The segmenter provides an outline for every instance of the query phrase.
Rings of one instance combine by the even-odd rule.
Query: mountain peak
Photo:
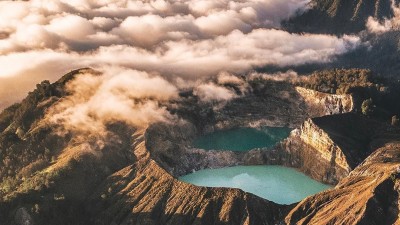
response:
[[[398,5],[399,0],[371,0],[367,1],[363,0],[312,0],[310,3],[311,9],[300,15],[298,15],[288,20],[283,22],[283,26],[288,30],[294,32],[301,32],[322,33],[335,34],[340,35],[346,33],[356,33],[365,29],[366,22],[369,17],[373,17],[379,20],[383,20],[385,18],[391,18],[394,14],[392,7],[393,2]]]

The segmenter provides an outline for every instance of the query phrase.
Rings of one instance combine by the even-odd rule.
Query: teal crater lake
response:
[[[205,169],[180,177],[179,180],[199,186],[214,187],[238,188],[242,190],[279,204],[290,204],[298,202],[309,196],[330,188],[332,187],[321,183],[292,168],[288,168],[283,166],[259,165],[255,166],[238,166],[216,169]],[[277,143],[289,136],[291,129],[283,127],[264,127],[259,129],[251,128],[238,128],[229,130],[217,131],[200,137],[193,142],[193,147],[208,150],[218,150],[247,151],[257,148],[267,148],[275,146]]]
[[[281,166],[272,166],[262,165],[260,166],[238,166],[216,169],[208,169],[202,170],[180,177],[179,180],[199,186],[214,187],[221,187],[238,188],[242,190],[279,204],[291,204],[300,201],[308,196],[312,195],[327,189],[331,188],[331,186],[323,184],[310,178],[302,173],[297,171],[294,169]]]
[[[228,130],[218,131],[202,136],[198,138],[192,143],[193,147],[208,150],[220,150],[243,151],[247,151],[256,148],[265,148],[272,147],[278,142],[288,137],[291,130],[290,128],[282,127],[264,127],[259,129],[253,128],[237,128]]]

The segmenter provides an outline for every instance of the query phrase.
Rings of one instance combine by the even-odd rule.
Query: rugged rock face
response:
[[[378,19],[389,18],[393,17],[393,11],[391,8],[391,0],[375,0],[371,1],[355,0],[314,0],[310,2],[311,9],[303,14],[293,18],[284,23],[284,27],[293,32],[304,32],[337,34],[352,33],[356,33],[365,29],[365,25],[369,16],[374,17]],[[394,1],[397,3],[400,1],[396,0]]]
[[[345,113],[350,112],[354,109],[353,99],[351,95],[349,94],[338,95],[334,94],[328,94],[301,87],[296,87],[296,91],[302,96],[307,106],[308,111],[311,118],[316,117],[323,115],[328,115]]]
[[[399,186],[400,182],[399,176],[400,168],[400,142],[393,142],[387,143],[376,151],[370,156],[347,177],[342,180],[335,188],[305,199],[294,208],[286,218],[286,224],[372,224],[399,224],[399,194],[400,190]]]
[[[351,170],[346,160],[343,156],[342,150],[336,146],[330,138],[328,134],[313,123],[312,120],[307,120],[299,130],[295,130],[288,139],[283,146],[288,153],[290,159],[286,160],[286,163],[291,166],[300,168],[305,173],[317,180],[324,181],[322,182],[333,184],[337,183],[340,179],[348,175]]]
[[[306,120],[303,124],[300,129],[293,131],[288,139],[281,145],[288,153],[289,159],[282,160],[289,165],[298,168],[315,179],[331,184],[335,184],[341,179],[345,177],[371,153],[376,148],[372,141],[373,137],[384,130],[385,126],[354,113],[349,113],[320,117]]]

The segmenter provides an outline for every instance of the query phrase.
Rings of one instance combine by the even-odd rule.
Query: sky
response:
[[[281,21],[307,9],[308,0],[256,0],[242,1],[220,0],[144,0],[140,1],[112,0],[93,1],[89,0],[35,0],[31,1],[0,1],[0,69],[0,109],[22,99],[29,91],[33,90],[36,84],[46,79],[54,82],[65,73],[77,68],[89,67],[106,72],[115,67],[134,70],[147,75],[157,76],[168,81],[172,86],[210,78],[224,72],[239,74],[245,74],[257,67],[269,64],[281,66],[299,65],[312,62],[327,62],[337,55],[347,52],[361,43],[357,36],[336,37],[327,35],[309,34],[291,34],[279,29]],[[202,91],[214,86],[206,83],[197,91],[206,97]]]

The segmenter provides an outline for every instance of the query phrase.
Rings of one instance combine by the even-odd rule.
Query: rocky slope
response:
[[[130,150],[131,142],[131,133],[136,130],[123,124],[109,124],[109,142],[100,149],[97,154],[92,154],[96,151],[92,147],[98,137],[91,135],[85,135],[83,140],[82,134],[72,132],[65,135],[58,135],[59,127],[55,124],[47,123],[45,119],[46,111],[60,99],[70,94],[65,90],[65,84],[80,74],[85,73],[97,73],[86,68],[69,73],[54,84],[43,82],[20,103],[15,105],[2,113],[1,118],[2,129],[0,131],[1,180],[0,187],[0,224],[86,224],[87,220],[84,215],[85,200],[95,186],[112,173],[128,165],[135,160],[134,155]]]
[[[396,132],[372,120],[352,113],[333,116],[323,115],[340,112],[340,108],[351,110],[350,97],[325,94],[304,90],[302,94],[289,83],[266,80],[248,81],[250,88],[238,98],[224,104],[214,104],[202,103],[191,94],[182,94],[180,99],[164,104],[171,113],[184,119],[175,124],[157,123],[145,128],[134,127],[122,122],[111,122],[106,125],[107,133],[99,134],[75,130],[60,133],[60,124],[49,123],[45,114],[58,102],[70,94],[64,85],[84,73],[98,73],[88,68],[71,72],[54,84],[44,82],[23,101],[9,108],[0,114],[0,154],[1,158],[0,209],[0,224],[20,225],[37,224],[231,224],[280,224],[285,222],[305,221],[310,217],[308,208],[318,215],[325,215],[326,199],[339,199],[341,194],[322,197],[326,192],[304,201],[289,214],[296,205],[286,206],[277,204],[236,189],[199,187],[177,181],[175,177],[198,169],[220,167],[241,164],[279,164],[297,167],[317,179],[330,183],[336,183],[343,178],[333,191],[350,187],[355,182],[364,179],[362,173],[353,172],[346,176],[377,148],[384,146],[390,154],[395,154],[399,147],[392,141],[399,139]],[[197,136],[214,130],[242,126],[259,126],[264,125],[297,127],[305,123],[285,142],[271,150],[259,149],[244,153],[207,151],[190,148],[190,142]],[[374,163],[368,163],[373,155],[360,167],[368,171],[366,178],[377,177],[387,180],[387,176],[391,177],[394,164],[388,163],[388,157],[380,159],[381,171]],[[389,201],[377,194],[378,203],[370,203],[367,193],[360,202],[360,207],[371,209],[382,208]],[[316,103],[320,117],[306,120],[310,115],[310,102]],[[371,192],[375,187],[361,183],[359,187]],[[389,219],[394,217],[393,210],[385,212]],[[355,215],[361,211],[346,211]],[[386,174],[382,178],[381,169]],[[320,204],[319,209],[312,208]]]
[[[335,184],[340,180],[345,177],[373,151],[377,148],[370,143],[374,136],[381,132],[384,128],[377,122],[353,113],[329,116],[307,119],[299,129],[292,132],[290,136],[282,145],[287,152],[290,159],[283,160],[290,166],[297,167],[315,179],[331,184]]]
[[[286,218],[286,224],[392,224],[399,224],[399,194],[400,151],[400,141],[393,142],[389,141],[371,155],[347,177],[342,180],[335,188],[305,199],[294,208]],[[397,140],[400,140],[397,134]]]
[[[340,35],[346,33],[356,33],[365,29],[365,24],[369,16],[382,20],[384,18],[391,18],[393,15],[393,11],[391,8],[391,0],[375,0],[371,1],[355,0],[311,0],[310,5],[311,9],[302,14],[291,19],[283,23],[283,26],[290,31],[295,32],[327,33]],[[395,0],[396,4],[400,1]]]
[[[89,201],[94,202],[94,207],[88,209],[94,224],[275,224],[282,220],[287,213],[291,206],[282,206],[236,189],[198,187],[178,181],[164,170],[154,161],[150,159],[143,138],[141,142],[135,147],[138,162],[119,171],[106,179],[94,192]]]
[[[310,117],[315,117],[323,115],[341,114],[342,113],[351,112],[354,108],[353,99],[350,94],[344,94],[340,95],[324,93],[301,87],[296,87],[296,91],[301,95],[307,105],[307,107]]]
[[[54,84],[44,82],[23,101],[4,111],[0,117],[1,132],[0,137],[1,170],[0,197],[0,224],[160,224],[211,224],[275,224],[283,221],[284,217],[292,206],[283,206],[276,204],[239,190],[220,188],[203,188],[181,183],[158,165],[158,163],[169,164],[168,157],[154,157],[158,154],[150,154],[149,146],[153,146],[153,150],[169,154],[168,147],[177,145],[166,138],[163,142],[158,142],[157,136],[151,136],[151,130],[139,130],[126,124],[117,122],[108,124],[106,136],[76,130],[60,133],[60,124],[49,123],[45,115],[52,106],[70,94],[65,88],[65,84],[84,73],[98,73],[87,68],[71,72]],[[235,113],[244,118],[250,108],[258,102],[276,104],[280,102],[278,93],[264,97],[260,94],[251,95],[246,100],[248,108],[241,109],[236,107],[242,100],[220,107],[214,112],[213,105],[184,104],[185,100],[168,106],[173,113],[186,116],[204,124],[193,130],[192,136],[210,129],[215,129],[213,124],[222,124],[226,127],[246,124],[250,121],[262,123],[293,124],[293,117],[296,124],[304,117],[304,110],[299,111],[298,116],[290,117],[289,107],[295,113],[299,108],[299,101],[286,101],[282,120],[276,115],[282,112],[280,107],[263,107],[275,113],[265,120],[261,111],[254,111],[254,118],[248,120],[227,122]],[[292,87],[286,84],[278,84],[287,87],[294,97],[298,96]],[[223,110],[224,107],[232,107],[231,110]],[[173,108],[179,103],[183,107]],[[156,125],[152,128],[161,131]],[[215,125],[218,130],[221,125]],[[185,132],[186,137],[191,132]],[[203,110],[197,110],[200,106]]]

